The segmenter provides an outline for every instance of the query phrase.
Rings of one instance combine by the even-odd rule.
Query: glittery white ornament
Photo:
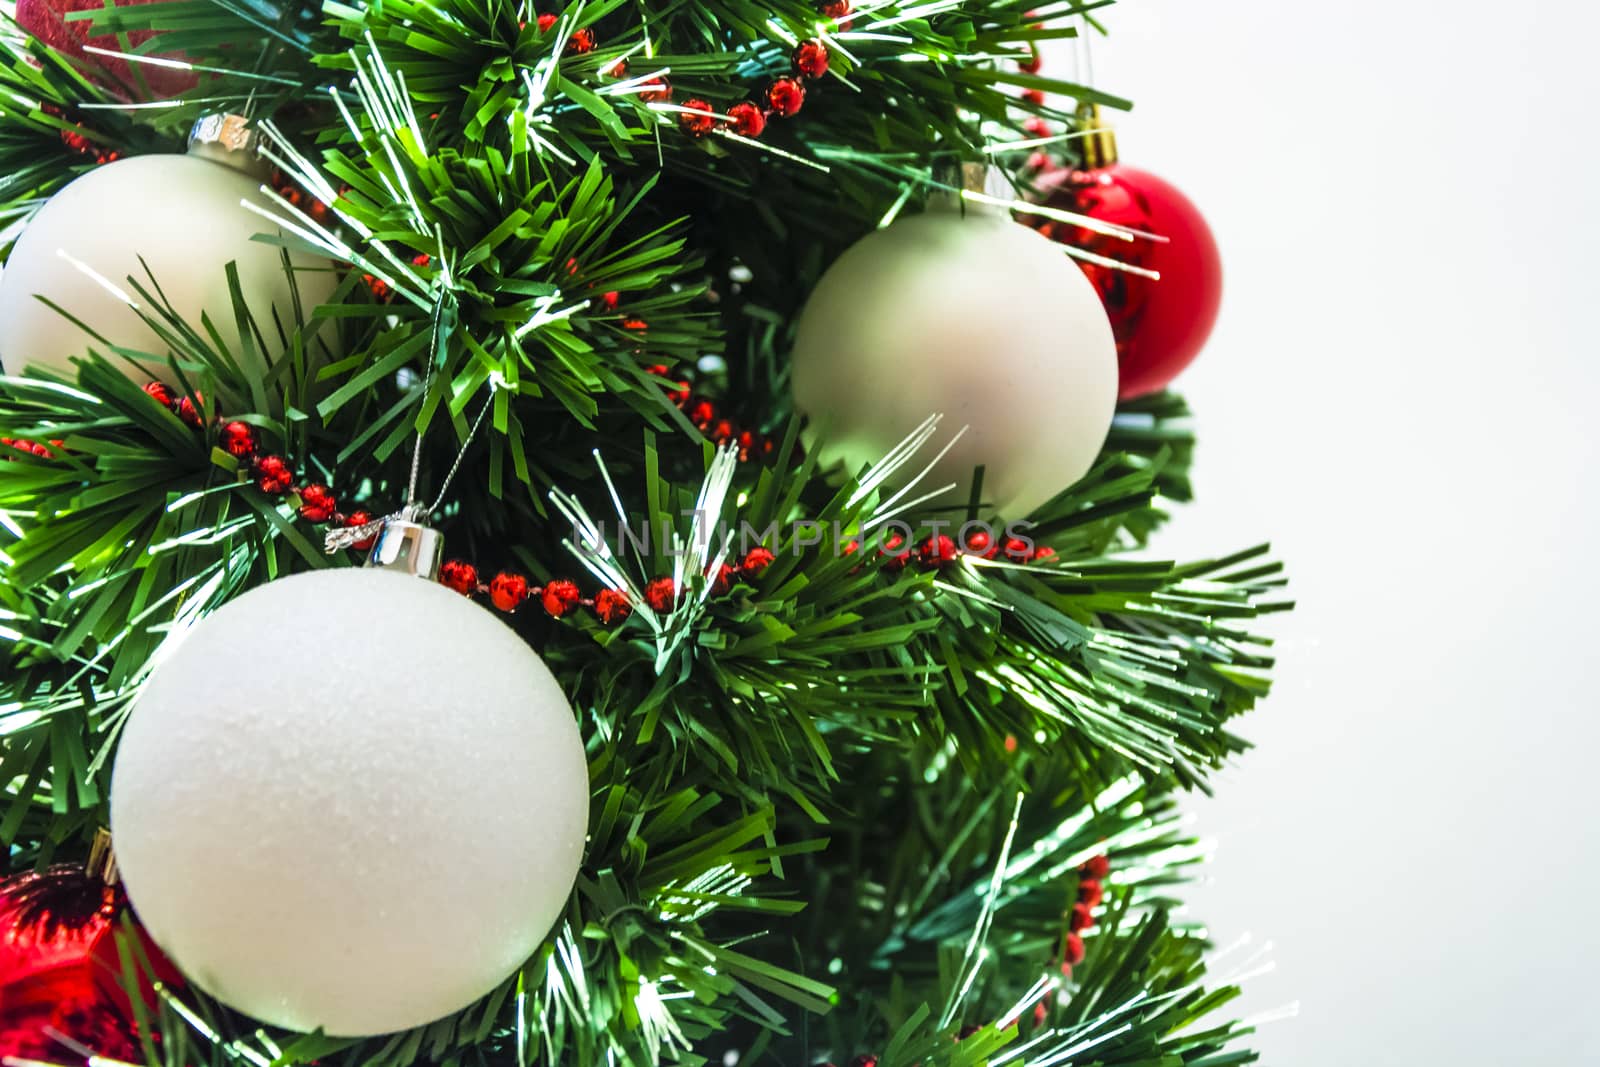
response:
[[[242,358],[225,268],[230,261],[237,265],[241,291],[268,345],[267,358],[276,358],[277,321],[293,325],[295,302],[278,246],[251,238],[274,230],[273,224],[244,206],[245,200],[265,205],[258,180],[227,162],[230,153],[134,156],[96,167],[57,192],[26,225],[0,275],[0,363],[10,375],[34,366],[69,379],[76,377],[71,358],[84,356],[91,345],[118,367],[127,365],[75,322],[73,317],[111,344],[152,355],[140,364],[152,377],[171,379],[166,363],[168,348],[129,305],[140,301],[127,280],[131,277],[153,294],[151,277],[182,320],[203,335],[202,314],[209,316],[235,358]],[[329,262],[297,253],[291,256],[302,309],[307,313],[330,298],[337,283]]]
[[[115,761],[110,807],[120,868],[133,908],[152,937],[194,984],[245,1014],[275,1025],[339,1036],[373,1035],[418,1026],[458,1011],[491,990],[534,954],[567,904],[583,851],[588,811],[587,764],[572,709],[541,659],[494,614],[434,582],[379,569],[335,569],[283,578],[252,590],[199,623],[158,665],[131,711]]]
[[[932,413],[967,431],[921,485],[931,488],[954,482],[958,488],[931,502],[931,506],[966,505],[976,466],[984,466],[982,495],[992,511],[1019,519],[1074,483],[1093,465],[1109,429],[1117,396],[1118,364],[1112,331],[1096,290],[1057,245],[1003,214],[938,208],[897,221],[854,244],[822,276],[799,319],[792,361],[794,398],[819,436],[824,463],[843,462],[853,473],[882,458]]]

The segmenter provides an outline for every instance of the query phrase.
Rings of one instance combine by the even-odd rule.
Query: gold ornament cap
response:
[[[188,140],[188,154],[230,167],[253,177],[265,178],[270,170],[269,164],[260,154],[260,133],[245,116],[231,113],[207,113],[198,118],[191,129]]]
[[[1114,128],[1102,118],[1099,104],[1089,103],[1081,106],[1078,111],[1080,142],[1084,169],[1097,169],[1113,165],[1118,162],[1117,143]]]

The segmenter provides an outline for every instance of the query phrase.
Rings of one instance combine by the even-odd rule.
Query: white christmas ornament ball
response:
[[[882,458],[930,415],[943,414],[945,429],[967,431],[920,486],[928,490],[953,482],[958,488],[930,502],[933,507],[967,504],[975,467],[984,466],[982,498],[1007,518],[1024,516],[1081,478],[1092,467],[1109,429],[1117,396],[1118,366],[1113,334],[1099,296],[1081,270],[1054,243],[1003,214],[938,209],[897,221],[854,244],[825,272],[800,316],[792,359],[794,398],[819,437],[824,464],[842,461],[853,472]],[[915,460],[905,468],[909,477],[923,466]]]
[[[260,181],[227,164],[194,155],[133,156],[94,168],[55,194],[26,225],[0,275],[0,364],[12,375],[34,366],[73,380],[72,357],[82,357],[91,345],[115,365],[126,365],[69,318],[39,299],[45,298],[113,344],[157,357],[140,363],[152,376],[165,378],[168,347],[128,304],[140,301],[127,280],[132,277],[153,294],[151,278],[184,321],[204,336],[201,313],[208,315],[237,359],[240,339],[224,267],[236,261],[242,293],[269,347],[278,336],[273,317],[292,327],[295,307],[278,246],[251,238],[274,230],[273,224],[242,205],[246,200],[266,205],[259,191]],[[337,283],[329,262],[296,253],[291,257],[303,312],[329,300]]]
[[[415,1027],[456,1012],[489,992],[532,956],[566,906],[583,853],[588,809],[588,768],[572,710],[551,673],[528,646],[491,613],[437,583],[381,569],[336,569],[291,576],[252,590],[199,623],[157,667],[131,710],[113,768],[111,808],[119,865],[132,906],[152,937],[194,984],[237,1010],[273,1025],[340,1036],[366,1036]]]

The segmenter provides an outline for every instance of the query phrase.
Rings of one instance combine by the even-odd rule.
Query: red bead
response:
[[[261,491],[270,495],[280,495],[288,492],[293,487],[293,474],[284,460],[276,455],[267,455],[256,458],[254,472],[256,485]]]
[[[795,68],[802,76],[812,79],[817,78],[826,73],[829,67],[830,55],[826,46],[820,40],[808,40],[800,43],[794,53],[793,60]]]
[[[1069,932],[1064,939],[1064,963],[1070,966],[1075,966],[1081,963],[1085,956],[1085,948],[1083,940],[1078,934]]]
[[[640,100],[648,103],[665,102],[670,100],[672,96],[672,90],[669,82],[664,78],[657,77],[642,83],[637,95]]]
[[[715,127],[719,119],[709,101],[699,98],[691,98],[684,101],[682,106],[690,110],[679,114],[680,126],[685,133],[693,137],[699,137],[711,132]]]
[[[1035,89],[1027,89],[1022,92],[1021,97],[1025,102],[1039,106],[1043,106],[1046,101],[1045,93],[1041,90]]]
[[[1040,546],[1032,553],[1031,560],[1035,561],[1047,560],[1055,557],[1056,554],[1055,549],[1049,546]]]
[[[231,421],[222,425],[219,432],[219,446],[231,456],[237,459],[247,459],[258,451],[259,445],[255,429],[244,422]]]
[[[738,568],[728,563],[721,563],[712,581],[712,589],[715,594],[722,595],[730,591],[734,580],[739,574]]]
[[[199,407],[191,397],[182,397],[176,401],[173,409],[181,421],[197,430],[203,426],[203,416]]]
[[[1004,546],[1004,553],[1008,559],[1020,563],[1025,562],[1031,557],[1032,547],[1029,542],[1013,537],[1006,540]]]
[[[612,625],[622,621],[631,613],[631,606],[625,593],[611,589],[602,589],[594,598],[594,611],[599,620],[606,625]]]
[[[440,568],[439,579],[441,584],[465,596],[472,596],[478,589],[479,577],[476,567],[470,563],[459,559],[443,561]]]
[[[729,108],[728,115],[732,122],[732,127],[735,133],[748,138],[759,137],[765,129],[767,122],[765,114],[759,106],[750,101],[742,101]]]
[[[171,407],[174,399],[174,395],[169,387],[160,381],[150,381],[143,384],[142,389],[149,396],[164,407]]]
[[[1033,1018],[1035,1027],[1041,1027],[1046,1023],[1048,1015],[1048,1006],[1046,1000],[1040,1000],[1034,1007]],[[1067,970],[1068,975],[1070,978],[1070,969]]]
[[[645,601],[653,611],[663,614],[668,613],[675,608],[678,597],[678,589],[673,579],[668,576],[650,581],[644,591]]]
[[[877,1057],[872,1055],[864,1054],[856,1056],[851,1062],[851,1067],[877,1067],[879,1061]]]
[[[1073,906],[1068,917],[1068,928],[1070,932],[1076,933],[1089,928],[1093,926],[1095,921],[1091,907],[1081,902]]]
[[[358,509],[346,515],[343,522],[343,526],[348,529],[354,529],[367,525],[372,521],[372,517],[368,511]],[[376,542],[376,532],[374,534],[355,542],[350,545],[351,549],[357,551],[369,551]]]
[[[1098,880],[1086,879],[1080,882],[1078,889],[1078,901],[1092,908],[1099,905],[1102,901],[1104,895],[1103,884]]]
[[[1035,137],[1044,137],[1051,134],[1051,127],[1047,121],[1037,116],[1032,116],[1025,120],[1023,124],[1024,131]]]
[[[758,546],[749,550],[741,561],[740,566],[741,573],[747,577],[756,577],[765,571],[776,559],[775,555],[769,548]]]
[[[709,426],[716,416],[715,407],[710,401],[700,400],[691,405],[686,412],[687,418],[698,428],[704,429]]]
[[[565,579],[555,579],[546,584],[541,597],[544,610],[554,618],[561,618],[568,614],[581,601],[581,591],[575,582]]]
[[[1042,56],[1039,52],[1034,50],[1027,59],[1019,59],[1017,63],[1019,70],[1025,73],[1034,74],[1038,73],[1042,66]]]
[[[906,566],[911,557],[911,549],[906,547],[906,540],[901,534],[895,533],[885,539],[883,547],[879,551],[879,557],[887,555],[890,557],[884,565],[889,571],[897,571]]]
[[[1108,856],[1104,854],[1099,854],[1084,862],[1079,869],[1081,874],[1086,878],[1097,880],[1104,880],[1110,874],[1110,864]]]
[[[581,28],[573,32],[568,39],[566,50],[569,54],[579,55],[586,54],[594,49],[596,45],[596,39],[593,30],[588,28]]]
[[[1098,290],[1112,326],[1119,356],[1119,398],[1128,399],[1163,390],[1197,357],[1215,324],[1222,297],[1222,266],[1215,240],[1201,212],[1182,192],[1155,175],[1120,163],[1088,172],[1065,170],[1047,180],[1042,202],[1045,206],[1090,216],[1101,221],[1161,235],[1167,240],[1127,242],[1061,222],[1043,233],[1062,244],[1074,246],[1159,274],[1159,280],[1085,262],[1078,263]]]
[[[319,483],[312,483],[302,487],[299,492],[301,503],[299,514],[301,518],[314,523],[327,522],[337,511],[337,500],[328,487]]]
[[[919,547],[918,554],[919,559],[923,564],[931,566],[942,566],[953,562],[959,554],[955,541],[948,536],[941,534],[930,538]]]
[[[852,11],[852,5],[849,0],[825,0],[821,5],[821,10],[824,15],[836,21],[848,17]]]
[[[992,553],[994,546],[994,539],[989,530],[980,529],[969,534],[966,539],[965,547],[968,552],[988,558]]]
[[[717,444],[725,444],[731,441],[736,433],[731,421],[725,418],[717,421],[707,433]]]
[[[620,294],[616,291],[609,291],[602,294],[601,300],[606,309],[613,311],[617,310],[620,302]]]
[[[795,79],[787,77],[780,77],[774,81],[767,91],[767,99],[770,110],[783,117],[792,117],[801,110],[805,99],[805,90],[803,85]]]
[[[527,598],[529,590],[527,579],[519,575],[507,572],[501,572],[491,581],[489,591],[492,600],[496,607],[505,612],[514,612]]]
[[[537,16],[536,24],[538,29],[542,33],[548,32],[556,23],[559,20],[555,14],[547,13],[542,13]]]

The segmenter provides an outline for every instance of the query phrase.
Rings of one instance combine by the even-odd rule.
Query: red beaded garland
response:
[[[529,591],[528,582],[522,576],[507,572],[500,572],[490,583],[489,594],[496,607],[505,612],[515,611],[527,598]]]
[[[245,459],[256,453],[259,447],[257,436],[254,428],[240,421],[231,421],[222,425],[219,432],[219,446],[230,455],[237,459]]]
[[[928,538],[918,549],[918,559],[926,565],[939,567],[953,562],[958,558],[959,550],[954,540],[948,536],[943,534]]]
[[[280,456],[268,455],[257,458],[255,465],[255,478],[257,486],[262,492],[274,495],[285,493],[293,486],[293,476],[285,461]]]
[[[775,553],[764,547],[758,546],[748,551],[740,565],[740,572],[747,577],[756,577],[768,568],[775,560]]]
[[[769,87],[766,95],[770,110],[782,117],[792,117],[800,111],[805,99],[805,88],[798,80],[788,77],[779,77]]]
[[[372,516],[366,510],[356,510],[349,513],[345,518],[343,526],[347,528],[357,528],[368,525],[372,520]],[[355,551],[369,551],[376,542],[376,533],[353,543],[349,547]]]
[[[562,618],[581,602],[581,592],[575,582],[567,579],[554,579],[545,586],[542,595],[542,604],[547,613],[556,618]]]
[[[299,511],[300,516],[308,521],[318,523],[327,521],[337,512],[337,499],[327,486],[319,483],[310,483],[300,488],[299,493],[301,504]]]
[[[690,98],[681,105],[688,110],[679,114],[680,125],[684,132],[693,137],[699,137],[711,132],[716,126],[718,118],[709,102],[700,98]]]
[[[749,101],[742,101],[729,108],[728,113],[734,132],[742,136],[752,138],[757,137],[766,129],[767,122],[765,114],[759,106]]]
[[[475,566],[462,560],[452,559],[441,563],[439,581],[447,587],[463,595],[471,596],[477,591],[479,583],[478,571]]]
[[[619,590],[603,589],[594,597],[594,609],[597,616],[603,624],[612,625],[626,619],[631,612],[631,606],[626,595]]]
[[[203,427],[203,417],[195,399],[186,396],[178,399],[173,407],[174,411],[183,422],[192,428],[197,429]]]
[[[826,46],[820,41],[814,39],[801,42],[796,48],[793,58],[794,67],[803,77],[816,79],[826,73],[829,67],[830,55]]]
[[[645,588],[644,593],[645,601],[652,610],[663,614],[672,611],[676,604],[678,596],[678,589],[675,581],[668,576],[650,581]]]

